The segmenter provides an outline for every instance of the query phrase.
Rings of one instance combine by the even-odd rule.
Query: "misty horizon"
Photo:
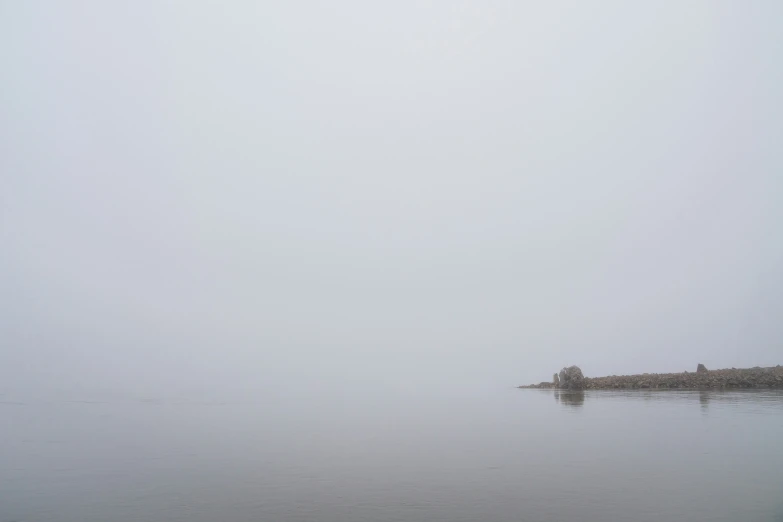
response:
[[[366,386],[413,390],[425,383],[438,387],[504,387],[548,380],[559,368],[576,363],[589,376],[694,370],[698,362],[712,369],[783,364],[783,233],[783,120],[780,3],[695,2],[566,4],[403,2],[377,6],[355,1],[298,6],[237,1],[226,6],[201,2],[148,4],[6,2],[0,9],[0,59],[4,72],[0,121],[0,393],[112,393],[151,396],[214,396]]]

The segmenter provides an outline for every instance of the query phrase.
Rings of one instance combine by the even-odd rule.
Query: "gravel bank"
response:
[[[703,370],[696,372],[630,375],[625,376],[585,377],[582,383],[582,389],[709,389],[776,388],[783,388],[783,366],[779,365],[775,367],[742,369]],[[539,384],[519,387],[541,389],[562,387],[550,382],[543,382]]]

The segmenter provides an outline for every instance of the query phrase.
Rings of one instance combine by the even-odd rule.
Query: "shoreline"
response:
[[[580,390],[651,389],[703,390],[708,389],[774,389],[783,388],[783,366],[778,365],[774,367],[758,367],[742,369],[737,368],[714,370],[701,369],[696,372],[691,372],[656,374],[616,375],[601,377],[583,377],[575,383],[566,384],[556,378],[551,382],[542,382],[537,384],[517,386],[521,389],[576,389]]]

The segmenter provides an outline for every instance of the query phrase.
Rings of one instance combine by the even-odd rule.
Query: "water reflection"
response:
[[[568,406],[579,407],[583,406],[585,398],[585,394],[584,391],[580,391],[574,390],[565,391],[555,390],[554,395],[557,402]]]
[[[710,400],[710,395],[712,394],[708,391],[703,390],[699,392],[699,399],[701,406],[702,409],[704,410],[708,409]]]
[[[643,401],[647,403],[665,402],[670,403],[698,403],[702,412],[706,414],[712,411],[745,404],[746,411],[764,413],[770,408],[783,409],[783,390],[722,390],[718,389],[704,390],[591,390],[583,391],[554,389],[553,392],[556,402],[565,406],[580,407],[584,405],[585,399],[589,395],[591,401],[595,400],[630,401]]]

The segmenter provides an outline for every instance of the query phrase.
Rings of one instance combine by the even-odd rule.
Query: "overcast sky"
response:
[[[549,379],[562,365],[579,364],[587,375],[692,370],[701,362],[712,368],[783,364],[783,1],[537,2],[502,1],[286,2],[232,1],[0,1],[0,390],[109,390],[157,393],[270,390],[280,386],[328,387],[354,383],[414,388],[423,382],[449,386],[507,386]]]

